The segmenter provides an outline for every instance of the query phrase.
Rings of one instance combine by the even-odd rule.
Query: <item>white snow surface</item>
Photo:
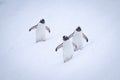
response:
[[[0,0],[0,80],[120,80],[120,30],[120,8],[119,10],[120,4],[120,0]],[[63,54],[61,49],[56,53],[55,50],[56,46],[62,43],[62,36],[71,34],[75,30],[77,26],[81,26],[83,31],[88,37],[89,41],[83,49],[75,52],[73,58],[69,61],[63,64]],[[46,25],[51,29],[51,34],[47,34],[47,41],[43,42],[35,43],[35,29],[30,32],[28,31],[30,27],[38,23],[43,17],[46,21]]]

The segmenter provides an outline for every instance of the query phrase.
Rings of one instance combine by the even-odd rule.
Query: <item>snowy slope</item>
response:
[[[55,0],[43,0],[45,1],[39,0],[19,0],[21,1],[14,0],[8,1],[10,0],[1,0],[0,3],[0,37],[1,35],[0,42],[0,80],[119,80],[120,78],[119,73],[120,75],[120,55],[119,44],[120,36],[119,38],[120,31],[119,33],[120,27],[119,29],[120,23],[120,0],[97,0],[99,1],[91,0],[93,1],[87,0],[63,0],[59,1]],[[89,37],[89,42],[83,50],[75,52],[73,59],[66,63],[63,63],[62,53],[62,49],[55,53],[56,46],[62,42],[62,36],[71,34],[77,26],[81,26],[84,33]],[[45,42],[35,43],[35,30],[29,32],[28,29],[32,26],[38,23],[41,18],[46,18],[46,25],[51,28],[51,34],[47,34],[48,40]]]

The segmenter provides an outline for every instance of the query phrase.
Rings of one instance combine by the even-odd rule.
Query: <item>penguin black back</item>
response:
[[[44,24],[46,22],[44,21],[46,20],[42,19],[41,18],[40,23]]]
[[[76,29],[76,31],[80,32],[81,30],[82,29],[78,26]]]
[[[69,40],[69,37],[65,36],[63,36],[63,40],[65,41]]]

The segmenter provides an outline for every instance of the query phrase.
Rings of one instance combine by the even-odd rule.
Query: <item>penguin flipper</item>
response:
[[[55,51],[56,51],[62,47],[63,47],[63,43],[62,43],[56,47]]]
[[[45,27],[48,32],[50,33],[51,32],[49,27],[47,26]]]
[[[68,36],[69,38],[73,37],[74,33],[74,32]]]
[[[29,30],[30,31],[33,29],[37,28],[38,25],[36,25],[32,26]]]
[[[83,33],[82,32],[83,37],[86,41],[87,43],[88,41],[88,40],[87,36]]]
[[[72,43],[75,48],[74,47],[74,51],[77,51],[77,45],[74,43]]]

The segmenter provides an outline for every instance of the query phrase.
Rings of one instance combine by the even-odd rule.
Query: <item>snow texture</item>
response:
[[[0,0],[0,80],[120,80],[120,35],[119,37],[120,31],[120,8],[119,10],[120,4],[120,0]],[[74,53],[73,58],[69,61],[63,64],[63,53],[61,48],[58,52],[55,52],[55,49],[58,44],[62,42],[62,36],[71,34],[77,27],[77,26],[81,26],[82,30],[87,36],[89,40],[84,49],[78,51]],[[51,33],[46,33],[47,41],[38,43],[36,45],[35,38],[35,31],[28,32],[30,27],[38,23],[43,17],[46,21],[46,25],[51,29]]]

